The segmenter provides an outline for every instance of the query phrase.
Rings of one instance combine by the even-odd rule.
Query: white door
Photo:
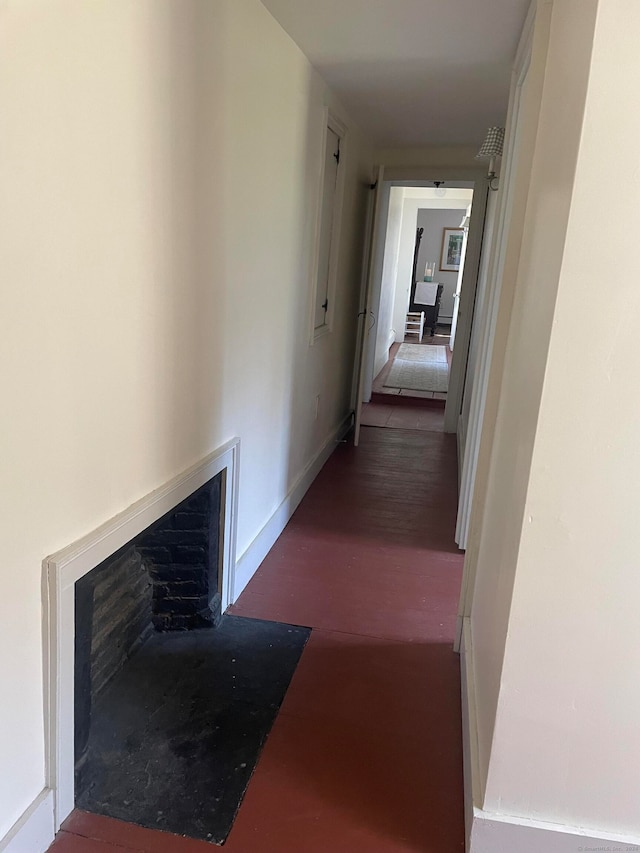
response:
[[[468,233],[468,229],[465,229],[461,252],[460,265],[456,285],[456,289],[454,293],[454,302],[449,347],[453,352],[457,326],[463,275],[466,256]]]
[[[354,410],[355,414],[354,445],[357,446],[359,442],[365,379],[365,364],[367,355],[369,336],[372,326],[371,301],[372,287],[377,247],[378,226],[380,214],[380,204],[384,171],[384,167],[380,166],[377,170],[375,187],[372,192],[368,210],[363,265],[363,281],[360,305],[355,366],[355,397]]]

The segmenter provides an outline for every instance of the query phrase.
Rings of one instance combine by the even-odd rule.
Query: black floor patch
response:
[[[82,809],[152,828],[221,844],[228,835],[262,747],[272,725],[311,631],[307,628],[226,615],[217,629],[154,635],[126,665],[105,690],[93,710],[85,778],[89,781],[84,791],[76,791],[76,805]]]

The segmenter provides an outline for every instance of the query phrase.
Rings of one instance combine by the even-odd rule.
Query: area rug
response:
[[[429,345],[401,344],[383,386],[410,390],[444,392],[448,391],[449,370],[445,346]]]
[[[441,345],[419,344],[411,344],[403,343],[400,346],[396,355],[396,359],[415,362],[426,363],[442,363],[447,364],[446,347]]]
[[[263,745],[272,726],[309,635],[309,628],[234,616],[224,616],[217,629],[154,634],[126,664],[101,695],[93,711],[88,753],[87,790],[76,791],[76,804],[80,809],[147,827],[222,845],[229,833]]]

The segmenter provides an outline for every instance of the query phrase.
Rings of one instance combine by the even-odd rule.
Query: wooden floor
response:
[[[297,512],[232,611],[238,614],[306,625],[314,629],[256,769],[224,850],[228,853],[458,853],[464,849],[459,658],[451,651],[463,560],[453,541],[456,503],[456,438],[437,431],[364,428],[359,449],[341,444],[314,483]],[[212,846],[77,812],[70,817],[52,848],[57,853],[211,853]]]

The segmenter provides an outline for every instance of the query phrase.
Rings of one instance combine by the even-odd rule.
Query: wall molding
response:
[[[493,814],[476,809],[471,840],[471,847],[467,848],[470,853],[539,853],[576,853],[580,851],[636,851],[640,849],[640,839],[617,835],[595,834],[579,827],[529,820],[513,816]]]
[[[233,599],[235,601],[247,585],[277,539],[280,535],[310,486],[334,450],[336,445],[345,437],[351,427],[353,415],[349,414],[324,442],[316,455],[308,464],[299,476],[283,500],[256,536],[238,559],[236,565]]]
[[[462,628],[461,661],[461,684],[463,728],[464,802],[466,849],[467,853],[546,853],[576,853],[583,850],[640,850],[640,838],[608,833],[571,825],[534,820],[513,815],[492,812],[482,808],[484,793],[480,774],[475,695],[475,677],[473,663],[472,637],[470,619],[465,617]]]
[[[222,505],[224,509],[224,541],[222,557],[222,611],[233,601],[236,541],[240,440],[235,437],[179,475],[133,504],[110,520],[69,546],[43,560],[45,709],[46,765],[47,786],[53,791],[54,815],[54,831],[58,830],[74,806],[74,674],[75,652],[75,582],[121,548],[221,471],[225,471]]]
[[[55,836],[54,823],[54,795],[51,789],[45,788],[4,837],[0,842],[0,853],[45,853],[53,841]]]

